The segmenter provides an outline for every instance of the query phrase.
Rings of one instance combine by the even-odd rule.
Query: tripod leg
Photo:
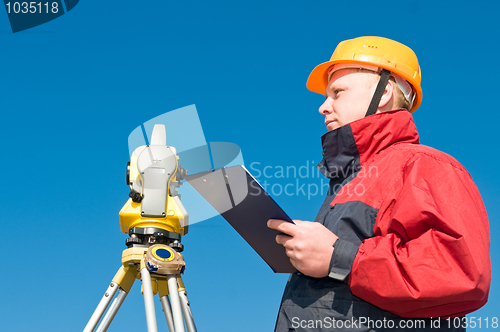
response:
[[[175,332],[175,329],[173,324],[173,320],[172,311],[169,299],[168,298],[168,290],[167,281],[162,279],[157,281],[158,287],[158,292],[162,306],[166,321],[168,326],[169,332]]]
[[[186,293],[185,291],[181,291],[180,294],[180,298],[182,305],[182,309],[186,323],[187,328],[188,332],[197,332],[197,331],[189,304]]]
[[[172,308],[171,310],[170,302],[167,295],[160,298],[160,299],[163,309],[165,317],[167,322],[168,328],[170,332],[175,332],[175,329],[173,323]]]
[[[135,266],[127,267],[122,266],[117,272],[104,296],[93,314],[83,332],[92,332],[95,328],[118,289],[119,289],[119,293],[110,307],[97,331],[101,332],[106,331],[117,312],[134,283],[137,272]]]
[[[188,332],[197,332],[192,313],[187,296],[187,293],[184,285],[180,275],[177,275],[177,280],[179,284],[179,288],[180,300],[182,305],[182,309]]]
[[[174,321],[175,332],[181,332],[185,331],[181,308],[181,306],[176,275],[167,275],[167,280],[170,297],[172,308],[172,313]]]
[[[127,292],[126,292],[121,289],[120,289],[117,296],[112,303],[98,328],[95,332],[103,332],[107,331],[108,328],[125,299],[127,295]]]
[[[106,291],[86,326],[82,332],[92,332],[95,328],[116,292],[119,286],[114,282],[112,282]]]
[[[157,326],[156,315],[154,304],[153,292],[150,274],[146,267],[141,266],[141,277],[143,286],[144,300],[146,313],[146,317],[148,332],[158,332]]]

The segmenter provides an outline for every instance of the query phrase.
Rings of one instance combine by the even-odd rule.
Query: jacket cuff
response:
[[[330,270],[329,277],[336,280],[341,281],[345,281],[350,272],[355,258],[359,248],[359,246],[349,241],[339,239],[334,243],[334,249],[331,260],[330,265]]]

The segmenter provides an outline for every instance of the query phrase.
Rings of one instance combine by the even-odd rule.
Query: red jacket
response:
[[[330,191],[316,219],[340,238],[335,244],[328,278],[316,279],[297,274],[292,276],[285,290],[277,326],[286,326],[284,317],[319,315],[324,312],[348,319],[356,314],[356,307],[374,317],[397,317],[420,318],[460,316],[478,309],[486,303],[491,279],[491,269],[489,253],[489,229],[486,212],[479,193],[469,174],[455,159],[444,153],[419,144],[419,138],[411,114],[404,109],[374,115],[351,123],[322,136],[324,160],[317,166],[330,180]]]
[[[349,283],[353,294],[381,308],[404,317],[460,316],[478,309],[486,303],[491,279],[491,269],[489,251],[489,229],[487,215],[479,193],[467,171],[452,156],[419,144],[418,134],[410,114],[404,111],[379,114],[350,124],[360,157],[361,170],[356,177],[346,185],[330,204],[333,206],[351,201],[360,201],[378,210],[373,231],[375,236],[365,239],[360,245],[352,266]]]

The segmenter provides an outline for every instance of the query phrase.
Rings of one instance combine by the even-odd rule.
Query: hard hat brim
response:
[[[306,85],[309,90],[320,94],[324,94],[328,83],[328,71],[330,67],[334,65],[337,61],[328,61],[317,66],[313,69],[308,78]]]

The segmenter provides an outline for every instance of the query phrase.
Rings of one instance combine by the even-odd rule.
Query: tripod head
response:
[[[153,130],[150,145],[141,146],[135,149],[127,166],[127,183],[130,187],[130,197],[119,213],[122,232],[131,236],[126,242],[127,246],[150,246],[154,244],[168,244],[182,252],[180,240],[188,231],[189,216],[180,199],[177,189],[181,184],[180,180],[188,173],[180,165],[176,149],[166,145],[166,135],[165,126],[156,124]]]

